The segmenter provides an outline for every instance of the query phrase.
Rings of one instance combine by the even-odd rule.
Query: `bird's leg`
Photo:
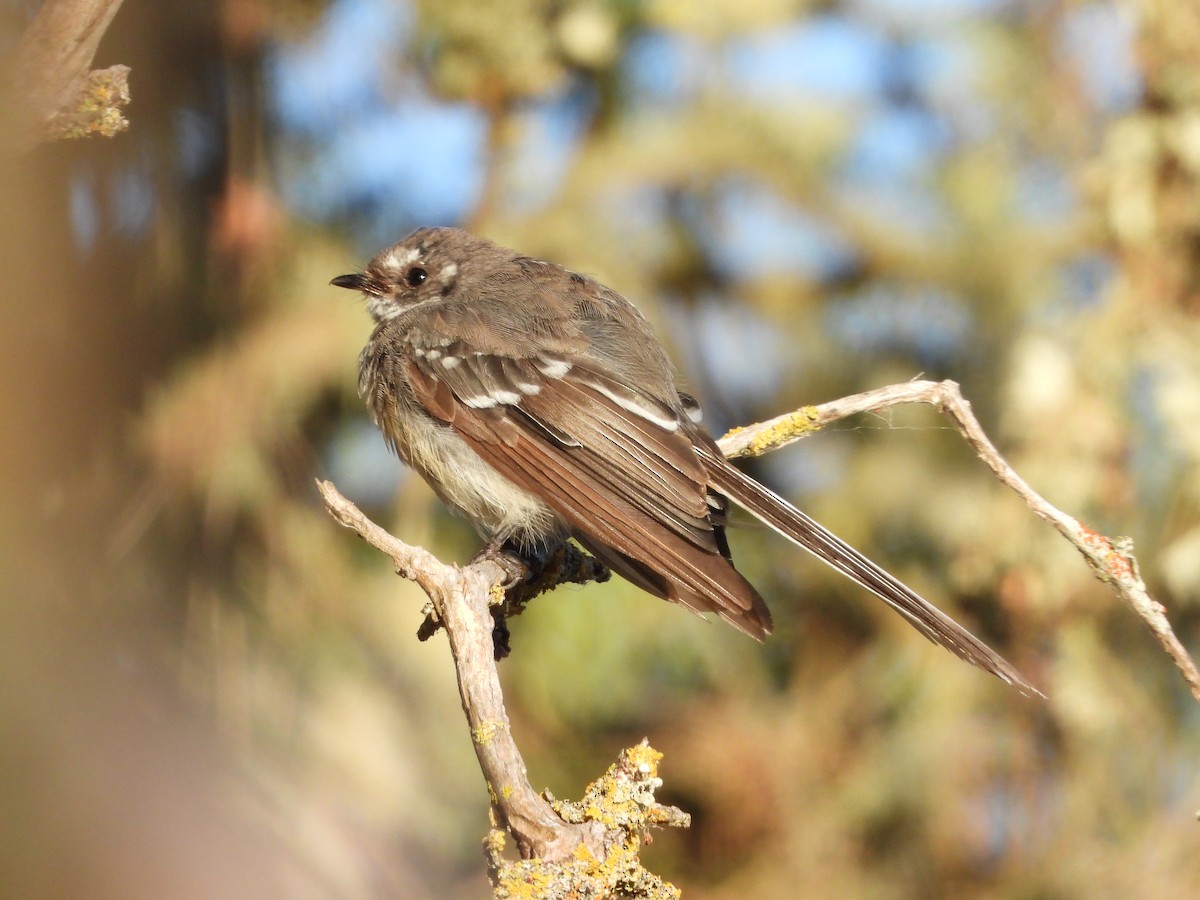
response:
[[[489,560],[500,567],[506,577],[499,584],[503,594],[503,601],[494,601],[491,610],[494,621],[493,637],[496,659],[504,658],[510,651],[507,619],[520,614],[530,600],[564,582],[582,584],[592,581],[607,581],[610,573],[602,564],[568,540],[566,535],[547,537],[536,541],[520,540],[512,535],[503,533],[491,536],[485,545],[474,557],[471,564]],[[428,633],[436,631],[437,625],[427,621],[427,625],[433,624]]]
[[[507,612],[504,606],[492,606],[490,609],[493,620],[493,627],[492,634],[494,659],[498,661],[507,657],[511,653],[510,634],[507,624]]]
[[[592,562],[590,558],[570,545],[562,535],[535,541],[521,540],[511,535],[500,534],[492,537],[472,561],[491,560],[503,569],[508,578],[500,585],[504,592],[504,601],[493,605],[491,610],[495,623],[493,631],[496,659],[504,658],[510,651],[507,619],[522,613],[526,604],[537,595],[551,589],[563,580],[580,581],[579,570],[583,569],[582,559]],[[587,568],[588,574],[583,580],[604,580],[608,573],[598,571],[595,564]],[[569,576],[564,579],[564,565],[571,564]],[[574,548],[574,553],[564,552]]]
[[[490,560],[500,567],[504,576],[499,586],[505,595],[515,587],[523,582],[529,574],[530,568],[519,549],[506,533],[491,536],[484,546],[472,559],[468,565]],[[504,620],[513,613],[506,602],[492,605],[491,609],[495,624],[493,632],[496,659],[504,658],[510,651],[508,630]],[[426,615],[416,635],[421,642],[427,640],[441,629],[441,622],[432,603],[428,603],[424,611]]]
[[[511,615],[520,613],[523,603],[513,604],[508,602],[511,591],[532,577],[536,563],[531,563],[521,548],[509,533],[501,532],[491,536],[482,549],[472,558],[471,565],[488,560],[501,567],[505,578],[498,584],[505,596],[505,602],[493,603],[490,610],[493,620],[493,651],[496,661],[506,657],[511,653],[510,634],[506,620]]]
[[[484,546],[471,560],[471,565],[485,561],[492,561],[504,571],[504,580],[499,584],[503,591],[507,592],[529,577],[533,569],[525,554],[509,534],[503,532],[492,536]]]

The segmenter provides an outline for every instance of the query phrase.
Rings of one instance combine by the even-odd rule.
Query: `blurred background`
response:
[[[131,130],[111,140],[48,144],[0,166],[4,326],[0,330],[0,893],[7,897],[489,897],[481,850],[487,806],[442,637],[417,643],[423,596],[321,510],[312,479],[326,476],[401,538],[465,562],[479,541],[388,455],[355,393],[357,355],[371,328],[360,302],[327,284],[420,224],[455,224],[601,278],[647,311],[717,430],[915,376],[956,379],[1008,459],[1049,500],[1101,532],[1134,537],[1145,577],[1193,654],[1200,650],[1200,10],[1193,3],[1002,0],[221,0],[125,0],[95,62],[132,66]],[[535,785],[569,798],[643,735],[666,754],[660,798],[693,813],[690,831],[657,835],[643,861],[693,897],[1186,897],[1200,885],[1200,714],[1146,628],[1091,576],[1079,556],[992,478],[948,423],[926,408],[852,419],[753,465],[754,472],[986,638],[1048,694],[1034,704],[927,643],[875,600],[767,532],[748,526],[734,535],[735,558],[773,606],[777,632],[764,647],[619,583],[559,589],[512,622],[514,654],[501,665],[513,727]],[[0,25],[9,48],[38,3],[4,0]]]

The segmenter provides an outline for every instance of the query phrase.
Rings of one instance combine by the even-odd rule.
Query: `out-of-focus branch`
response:
[[[1003,458],[987,436],[955,382],[916,381],[888,386],[798,410],[761,423],[732,431],[718,442],[729,457],[755,456],[789,444],[833,422],[854,414],[915,402],[931,404],[950,418],[976,453],[991,468],[1000,481],[1015,491],[1036,514],[1052,524],[1082,555],[1098,579],[1107,584],[1147,624],[1185,678],[1195,699],[1200,703],[1200,671],[1174,633],[1162,605],[1149,594],[1141,578],[1130,538],[1110,538],[1095,532],[1053,506],[1024,481]]]
[[[45,0],[12,52],[5,71],[8,102],[17,114],[16,132],[8,136],[19,149],[29,149],[41,142],[97,134],[111,137],[129,126],[119,107],[129,103],[128,66],[116,65],[103,70],[89,71],[99,42],[121,5],[121,0]]]

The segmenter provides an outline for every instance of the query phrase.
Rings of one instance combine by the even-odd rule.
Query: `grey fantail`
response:
[[[700,422],[699,406],[677,388],[673,367],[645,319],[624,297],[592,279],[452,228],[422,228],[375,256],[361,274],[339,276],[331,284],[363,292],[377,325],[360,358],[360,391],[388,443],[449,504],[493,540],[528,547],[573,538],[610,568],[648,592],[702,614],[709,611],[759,641],[772,631],[771,615],[757,590],[734,568],[725,532],[730,500],[883,599],[927,638],[1030,695],[1039,692],[992,649],[874,563],[729,462]]]

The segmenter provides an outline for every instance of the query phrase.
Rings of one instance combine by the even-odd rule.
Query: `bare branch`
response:
[[[417,583],[431,599],[449,638],[457,672],[460,696],[471,731],[474,748],[490,792],[501,819],[522,845],[522,853],[549,859],[566,859],[581,842],[597,856],[603,856],[603,829],[597,825],[571,825],[562,821],[528,783],[526,769],[511,733],[493,653],[492,620],[488,603],[493,587],[507,578],[507,573],[491,559],[465,568],[443,564],[426,550],[403,543],[370,520],[329,482],[317,481],[328,511],[342,524],[355,530],[369,544],[392,558],[398,574]]]
[[[316,482],[329,513],[393,560],[397,573],[419,585],[432,600],[440,626],[447,632],[457,674],[460,696],[478,758],[498,820],[514,836],[523,858],[535,857],[548,865],[558,866],[556,878],[594,885],[617,873],[626,878],[635,866],[647,891],[637,896],[670,897],[674,889],[641,870],[635,854],[647,830],[653,826],[687,824],[684,813],[653,802],[653,791],[659,784],[656,766],[660,755],[646,745],[626,751],[611,771],[588,790],[610,797],[623,797],[623,804],[552,804],[531,788],[524,763],[511,733],[494,656],[492,603],[503,583],[511,581],[520,568],[488,557],[463,568],[444,564],[426,550],[406,544],[376,525],[329,482]],[[530,874],[526,868],[503,862],[500,852],[504,840],[493,835],[488,844],[495,879],[520,879]],[[604,570],[593,566],[586,570],[600,576]],[[540,878],[548,877],[549,870],[542,866]],[[569,579],[580,573],[568,571]]]
[[[809,406],[762,423],[733,430],[718,442],[729,457],[755,456],[784,446],[849,415],[915,402],[931,404],[950,418],[978,456],[992,469],[1000,481],[1016,492],[1036,514],[1052,524],[1084,557],[1098,579],[1110,586],[1116,594],[1144,620],[1185,678],[1194,698],[1200,702],[1200,671],[1171,628],[1163,606],[1150,596],[1141,578],[1130,538],[1110,538],[1095,532],[1053,506],[1027,484],[1003,458],[987,436],[955,382],[915,381],[892,385],[815,406]]]
[[[129,103],[128,66],[113,66],[105,70],[89,71],[100,41],[123,0],[46,0],[23,34],[8,63],[6,74],[9,101],[19,110],[19,124],[12,138],[21,150],[45,141],[96,134],[111,136],[129,127],[119,107]]]

